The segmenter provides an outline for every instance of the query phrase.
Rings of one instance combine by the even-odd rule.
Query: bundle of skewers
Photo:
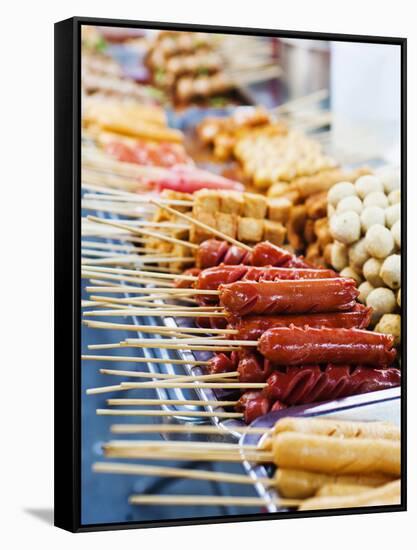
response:
[[[236,377],[232,382],[199,382],[199,387],[238,391],[237,398],[228,401],[237,412],[224,413],[225,417],[242,418],[248,423],[271,410],[278,410],[292,405],[320,401],[397,386],[400,382],[400,371],[394,364],[396,356],[393,337],[366,330],[373,311],[357,302],[358,292],[355,281],[338,275],[335,271],[314,268],[302,259],[269,242],[259,243],[253,248],[223,234],[224,241],[212,239],[199,244],[197,254],[197,272],[174,275],[148,271],[137,273],[119,268],[96,268],[92,262],[83,264],[83,276],[92,279],[103,279],[103,284],[87,287],[92,303],[98,303],[100,308],[84,312],[85,317],[115,316],[119,317],[152,315],[160,317],[190,317],[196,319],[197,327],[150,327],[98,321],[84,321],[87,326],[104,329],[158,333],[165,338],[130,338],[114,344],[92,345],[91,349],[134,347],[214,352],[208,366],[209,375],[223,375],[227,378]],[[189,380],[150,383],[122,382],[119,389],[148,388],[155,384],[173,386],[180,383],[187,387]],[[196,301],[191,305],[169,305],[167,310],[160,304],[162,298]],[[103,286],[107,279],[113,281],[117,278],[146,286],[113,283]],[[121,299],[103,295],[121,293],[143,296]],[[122,224],[93,217],[97,223],[117,227]],[[202,224],[179,212],[178,216],[192,224]],[[153,201],[161,208],[173,212],[172,207]],[[227,265],[228,257],[233,259],[232,265]],[[143,415],[143,410],[129,413]],[[112,309],[105,308],[106,304],[112,304]],[[221,232],[211,230],[218,237]]]
[[[281,74],[281,70],[271,57],[271,53],[261,43],[257,49],[258,56],[249,60],[244,57],[247,62],[236,64],[236,55],[230,55],[230,49],[226,48],[223,53],[222,40],[213,35],[201,33],[168,31],[160,32],[150,44],[146,59],[146,64],[153,76],[153,84],[165,91],[170,97],[175,105],[184,107],[194,103],[221,106],[238,102],[237,88],[255,82],[278,78]],[[244,54],[241,48],[240,55]]]
[[[84,97],[101,97],[150,105],[160,105],[166,103],[166,98],[161,90],[148,84],[140,84],[124,71],[122,67],[107,51],[107,40],[101,29],[91,26],[83,26],[82,31],[81,89]]]
[[[331,113],[315,104],[328,97],[328,90],[320,90],[312,94],[283,104],[273,109],[267,110],[262,107],[243,107],[235,109],[230,116],[207,117],[196,128],[197,136],[202,144],[211,147],[216,158],[221,161],[235,159],[240,163],[240,176],[248,183],[263,191],[278,183],[288,183],[297,177],[308,176],[332,169],[336,165],[335,160],[323,154],[322,139],[328,137],[328,133],[318,134],[315,139],[306,136],[307,132],[327,127],[331,122]]]
[[[103,449],[105,457],[121,459],[156,459],[163,461],[173,458],[180,461],[200,459],[205,461],[234,462],[246,461],[265,465],[273,463],[276,473],[271,477],[257,477],[256,483],[264,486],[268,493],[262,497],[216,497],[201,495],[130,495],[129,502],[134,505],[232,505],[240,507],[273,505],[279,509],[295,508],[301,511],[312,510],[379,506],[400,504],[401,497],[400,431],[396,426],[387,422],[354,422],[320,418],[308,418],[284,417],[270,428],[246,428],[246,435],[260,437],[259,444],[245,444],[245,437],[239,445],[227,443],[113,440],[104,444]],[[121,462],[98,462],[93,465],[93,471],[103,473],[147,476],[154,475],[164,477],[214,481],[233,484],[253,485],[255,480],[247,475]],[[153,426],[113,425],[112,431],[119,434],[134,433],[148,433],[170,431],[183,432],[186,426]],[[203,433],[204,427],[193,427],[194,431]]]

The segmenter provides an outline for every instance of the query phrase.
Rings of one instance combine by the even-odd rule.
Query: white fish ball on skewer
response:
[[[382,208],[386,208],[389,204],[387,196],[382,192],[378,191],[374,191],[376,192],[369,193],[364,199],[364,203],[363,203],[365,207],[372,206],[378,206]]]
[[[383,263],[380,271],[380,275],[385,284],[392,289],[396,289],[400,288],[401,284],[401,257],[397,254],[393,254],[385,259]]]
[[[356,212],[350,211],[337,213],[330,219],[330,230],[333,237],[344,244],[351,244],[359,240],[361,232],[361,225],[359,216]]]
[[[394,239],[389,229],[382,225],[376,224],[369,228],[366,234],[365,239],[367,249],[370,255],[376,258],[383,259],[390,255],[394,248]]]
[[[331,244],[331,250],[330,254],[331,262],[332,266],[339,272],[343,269],[348,266],[349,262],[348,254],[348,250],[346,246],[342,243],[336,241]]]
[[[391,289],[380,287],[382,288],[377,288],[370,292],[368,296],[366,301],[366,305],[373,308],[372,318],[375,323],[385,314],[394,312],[397,304],[396,299],[394,293]]]
[[[354,196],[358,195],[355,186],[350,182],[340,182],[331,187],[328,193],[328,203],[333,206],[337,206],[340,201],[346,197]]]
[[[378,206],[368,206],[363,209],[360,215],[361,224],[362,230],[366,233],[369,228],[377,224],[381,225],[385,225],[385,210]]]
[[[355,212],[359,214],[361,213],[363,208],[363,204],[359,197],[353,195],[351,196],[345,197],[339,201],[336,208],[336,212],[340,212],[351,211]]]
[[[381,180],[377,177],[373,175],[364,175],[357,179],[355,183],[355,188],[359,197],[363,199],[369,194],[373,192],[383,192],[383,184]]]
[[[371,258],[367,260],[363,266],[363,273],[366,280],[374,287],[380,287],[385,284],[380,276],[380,271],[382,266],[382,262],[375,258]]]
[[[399,202],[388,207],[385,211],[386,224],[390,229],[399,219],[400,221],[401,211],[401,206]]]
[[[359,293],[358,300],[363,304],[365,304],[368,296],[372,291],[375,287],[370,283],[367,281],[365,281],[359,285],[358,289]]]
[[[396,245],[400,248],[401,248],[401,221],[399,220],[395,222],[391,228],[391,232],[393,236]]]

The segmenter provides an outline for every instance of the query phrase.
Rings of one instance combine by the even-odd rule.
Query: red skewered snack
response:
[[[299,367],[287,367],[273,373],[268,379],[268,386],[260,392],[246,392],[242,395],[236,408],[244,413],[246,423],[250,423],[261,414],[265,414],[271,410],[278,410],[287,406],[298,405],[335,399],[394,387],[400,384],[401,377],[400,370],[396,368],[381,369],[362,367],[340,366],[330,364],[324,367],[314,365]]]
[[[269,329],[279,327],[288,327],[291,325],[298,327],[303,327],[307,326],[315,328],[355,328],[364,329],[369,325],[371,318],[371,309],[360,304],[356,304],[350,311],[333,313],[321,313],[290,315],[278,315],[250,316],[236,319],[231,321],[227,327],[238,330],[238,339],[257,340]]]
[[[201,243],[197,252],[196,259],[196,266],[202,269],[217,266],[222,263],[228,265],[238,265],[267,266],[303,268],[313,268],[315,267],[301,258],[295,256],[286,250],[266,241],[256,244],[250,252],[237,246],[228,244],[227,242],[214,239],[210,239]]]
[[[199,271],[198,279],[194,286],[198,289],[205,290],[216,289],[222,284],[229,284],[241,280],[264,281],[305,279],[332,278],[336,276],[335,271],[328,269],[296,268],[280,267],[254,267],[243,265],[233,265],[219,264],[221,265]]]
[[[346,311],[353,308],[358,292],[355,281],[351,279],[337,278],[330,279],[290,280],[262,281],[258,282],[248,281],[240,281],[219,287],[221,305],[232,315],[238,316],[251,315],[289,314]]]
[[[315,268],[287,251],[268,242],[260,243],[250,251],[213,239],[201,244],[198,254],[198,265],[202,270],[192,272],[198,277],[192,286],[201,290],[219,290],[219,296],[203,295],[197,299],[203,304],[220,302],[226,312],[226,318],[201,318],[202,326],[214,328],[225,327],[236,330],[235,340],[259,341],[256,348],[244,348],[229,354],[219,353],[212,358],[209,369],[211,373],[238,371],[240,382],[267,382],[263,391],[243,393],[235,409],[244,412],[245,422],[249,423],[262,414],[290,406],[328,400],[398,386],[400,382],[400,370],[391,366],[396,356],[391,336],[363,330],[370,324],[372,309],[355,302],[358,295],[355,281],[340,276],[332,270]]]
[[[337,276],[331,269],[292,268],[278,267],[254,267],[243,265],[229,265],[221,264],[212,268],[208,268],[200,271],[198,278],[193,287],[202,290],[217,290],[221,284],[230,284],[242,280],[263,281],[329,278]],[[218,296],[212,296],[202,295],[197,297],[198,302],[202,305],[213,304],[218,303]]]
[[[259,338],[258,349],[264,357],[277,365],[292,366],[307,364],[322,364],[331,363],[355,365],[364,365],[386,367],[393,363],[397,353],[393,347],[394,338],[390,335],[357,329],[322,328],[300,327],[291,326],[270,329]]]

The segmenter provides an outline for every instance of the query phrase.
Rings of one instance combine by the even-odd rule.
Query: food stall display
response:
[[[400,428],[391,418],[373,422],[368,408],[383,402],[392,408],[398,407],[401,382],[401,195],[398,173],[392,169],[342,163],[326,146],[326,128],[332,122],[328,111],[318,107],[305,115],[306,98],[289,113],[290,102],[272,110],[259,105],[239,106],[239,79],[230,64],[230,43],[225,49],[214,34],[162,31],[151,36],[112,38],[127,48],[145,44],[144,66],[151,76],[151,83],[139,84],[127,75],[95,35],[85,36],[82,119],[82,241],[81,274],[84,284],[82,328],[87,345],[82,354],[83,365],[97,361],[101,382],[86,389],[85,407],[94,407],[98,417],[118,417],[110,432],[128,439],[109,439],[99,445],[105,459],[132,459],[128,462],[97,461],[91,466],[95,476],[106,473],[240,484],[254,490],[252,496],[229,496],[140,494],[132,489],[129,505],[259,507],[266,506],[268,510],[314,510],[396,504],[401,500]],[[182,461],[261,465],[264,472],[245,475],[243,467],[230,473],[187,468]],[[353,403],[358,416],[352,420],[327,418],[319,412],[324,402],[340,413],[346,403]],[[198,118],[173,118],[172,112],[198,105],[202,112]],[[209,155],[209,162],[202,162],[189,146],[190,135]],[[231,108],[219,114],[205,109],[221,100]],[[174,465],[148,465],[137,461],[153,459],[176,461]],[[153,434],[164,439],[144,440],[133,435]],[[100,383],[109,376],[118,380],[115,384]],[[113,361],[130,366],[107,368]],[[112,342],[99,336],[112,333]],[[312,418],[307,410],[319,410]]]

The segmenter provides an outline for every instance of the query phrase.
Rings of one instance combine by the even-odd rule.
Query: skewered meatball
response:
[[[394,239],[389,229],[379,224],[376,224],[369,228],[366,234],[365,239],[367,249],[370,255],[376,258],[384,259],[386,257],[393,251],[394,247]]]

